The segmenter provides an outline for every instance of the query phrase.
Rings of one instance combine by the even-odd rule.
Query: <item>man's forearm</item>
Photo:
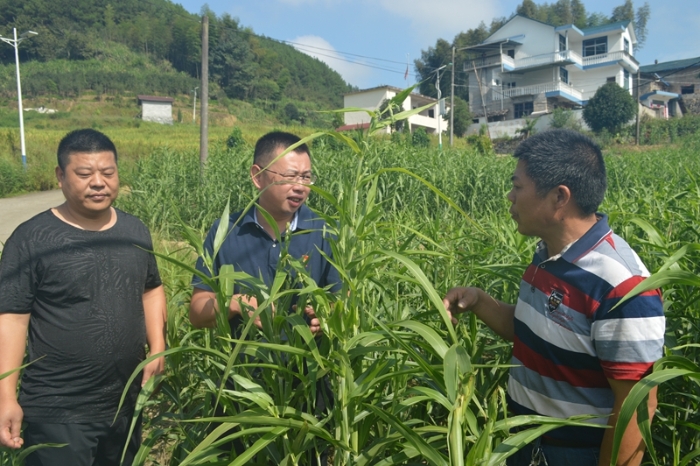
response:
[[[626,428],[621,441],[617,459],[615,465],[624,466],[638,466],[641,462],[643,458],[645,447],[637,422],[637,415],[635,411]],[[611,383],[615,397],[615,403],[612,414],[609,419],[608,424],[610,428],[606,430],[601,447],[600,454],[599,466],[610,466],[615,427],[622,404],[627,395],[636,382],[628,381],[616,381]],[[648,407],[650,420],[653,417],[657,404],[656,397],[656,387],[650,391]]]
[[[165,350],[167,310],[165,293],[162,285],[146,291],[143,296],[143,302],[147,340],[149,347],[149,353],[155,354]]]
[[[0,375],[18,368],[22,365],[26,348],[26,336],[30,318],[30,314],[11,314],[0,314],[0,342],[2,342],[2,350],[0,353]],[[11,399],[16,400],[17,385],[19,378],[19,371],[16,371],[8,376],[0,379],[0,399],[5,400]]]
[[[508,341],[513,341],[514,337],[514,318],[515,306],[497,300],[482,290],[479,290],[479,298],[475,306],[470,310],[481,320],[498,335]]]

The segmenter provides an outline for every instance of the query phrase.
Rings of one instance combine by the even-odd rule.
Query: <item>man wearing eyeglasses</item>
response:
[[[281,241],[288,241],[288,254],[305,262],[307,270],[319,287],[330,286],[330,291],[338,291],[341,285],[337,271],[319,251],[331,258],[332,254],[327,235],[324,231],[325,223],[304,204],[316,179],[311,170],[311,160],[308,146],[302,144],[280,157],[285,150],[301,140],[296,135],[283,132],[271,132],[260,138],[256,144],[250,175],[254,185],[260,192],[257,207],[231,215],[229,221],[229,232],[214,261],[213,274],[217,276],[222,265],[231,263],[234,269],[262,279],[267,286],[272,285],[280,258]],[[194,288],[190,306],[189,319],[196,328],[216,326],[216,298],[214,292],[196,275],[191,282]],[[245,283],[236,282],[228,312],[229,322],[234,333],[241,322],[242,309],[247,305],[253,308],[257,307],[257,301],[251,290],[245,290]],[[313,334],[320,332],[320,325],[312,307],[307,306],[304,311]],[[209,232],[204,245],[207,252],[213,256],[214,240],[219,224],[218,219]],[[205,274],[211,275],[201,258],[197,262],[196,268]],[[274,224],[270,224],[260,210],[264,210],[274,220]],[[288,230],[291,237],[283,238]]]

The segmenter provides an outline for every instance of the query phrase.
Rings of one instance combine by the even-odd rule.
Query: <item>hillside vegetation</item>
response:
[[[127,92],[138,94],[180,95],[190,93],[198,83],[201,70],[201,17],[187,12],[183,7],[166,0],[139,1],[135,0],[73,0],[69,9],[61,2],[42,0],[22,2],[0,0],[0,34],[11,37],[13,26],[20,32],[34,29],[38,34],[20,45],[23,93],[26,97],[53,96],[75,99],[87,91],[114,95]],[[277,115],[281,121],[318,122],[314,111],[336,108],[342,105],[342,94],[352,89],[338,74],[323,63],[275,40],[255,35],[252,29],[241,27],[238,20],[226,15],[219,17],[205,7],[203,13],[209,16],[209,44],[210,96],[226,105],[228,100],[246,101]],[[0,96],[16,96],[13,48],[5,46],[0,49]]]

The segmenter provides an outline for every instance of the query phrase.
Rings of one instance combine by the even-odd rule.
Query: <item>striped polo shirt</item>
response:
[[[548,257],[545,243],[539,242],[532,262],[523,276],[515,312],[515,334],[512,362],[508,386],[509,409],[516,414],[537,414],[560,418],[583,414],[603,415],[589,422],[606,425],[615,400],[607,379],[638,380],[648,374],[654,362],[662,357],[665,323],[660,291],[655,290],[643,293],[612,309],[621,298],[650,274],[637,255],[623,239],[613,233],[608,224],[606,215],[598,214],[599,220],[586,234],[553,257]],[[564,427],[549,432],[547,436],[561,440],[600,444],[604,429]]]

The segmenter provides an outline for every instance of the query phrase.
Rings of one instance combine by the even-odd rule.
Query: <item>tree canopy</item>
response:
[[[201,62],[201,16],[189,13],[183,7],[168,0],[71,0],[70,8],[54,0],[0,0],[0,34],[7,36],[12,34],[12,28],[17,27],[18,31],[33,30],[39,33],[20,46],[21,60],[47,62],[55,60],[109,60],[115,45],[124,45],[133,51],[145,55],[150,62],[185,73],[193,78],[199,78]],[[336,108],[342,105],[342,94],[352,89],[339,74],[320,61],[300,52],[288,45],[256,34],[250,29],[241,26],[239,20],[225,14],[219,17],[205,6],[201,14],[209,16],[209,36],[210,78],[224,93],[226,97],[250,101],[277,102],[284,98],[314,101],[327,108]],[[0,47],[0,63],[14,63],[14,52],[11,47]]]

